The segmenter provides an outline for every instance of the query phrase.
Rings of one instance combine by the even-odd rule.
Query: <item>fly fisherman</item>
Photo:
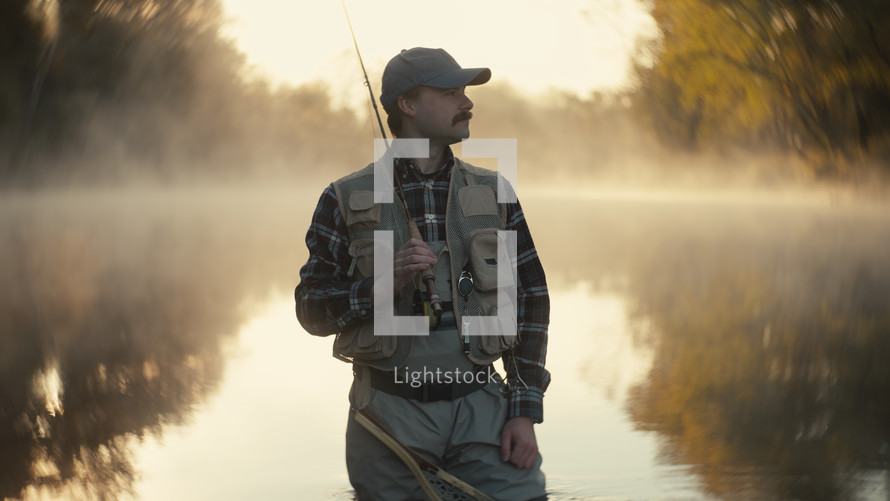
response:
[[[418,482],[399,457],[353,418],[357,410],[372,418],[419,455],[496,500],[546,500],[545,483],[533,425],[543,421],[543,396],[551,377],[544,367],[549,319],[549,300],[544,273],[519,202],[498,203],[498,173],[467,164],[453,155],[450,145],[469,137],[472,103],[464,87],[486,83],[492,74],[488,68],[463,68],[443,49],[413,48],[394,56],[383,71],[381,100],[390,130],[399,140],[409,138],[428,139],[429,157],[394,159],[394,203],[374,203],[374,164],[330,184],[321,195],[306,238],[310,256],[300,273],[301,281],[295,290],[296,313],[304,329],[317,336],[335,334],[334,355],[353,364],[354,380],[349,397],[351,406],[346,435],[347,469],[359,500],[415,500],[425,498]],[[515,335],[508,329],[475,336],[467,326],[468,317],[498,315],[498,230],[516,231]],[[375,295],[390,295],[395,316],[425,315],[433,298],[423,286],[420,273],[431,270],[444,312],[440,317],[428,312],[430,328],[414,335],[382,335],[374,330]],[[374,277],[374,232],[391,230],[394,251],[392,290],[386,291]],[[491,363],[501,358],[508,380],[502,381]],[[411,233],[412,219],[420,233]]]

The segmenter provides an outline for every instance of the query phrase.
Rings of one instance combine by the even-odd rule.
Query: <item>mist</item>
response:
[[[888,408],[886,403],[890,284],[887,178],[890,168],[890,70],[887,34],[874,29],[890,16],[887,8],[872,3],[720,2],[648,2],[662,35],[641,43],[629,88],[580,96],[560,90],[529,96],[503,80],[467,90],[474,103],[473,138],[517,138],[520,198],[553,292],[583,288],[620,297],[628,309],[634,347],[654,354],[652,368],[620,404],[633,427],[659,434],[662,463],[691,466],[704,492],[722,499],[774,498],[835,499],[855,490],[856,475],[870,469],[887,470]],[[220,36],[221,6],[214,0],[9,0],[0,5],[0,200],[0,376],[0,496],[36,499],[48,494],[93,499],[138,496],[139,466],[133,456],[142,441],[183,427],[219,392],[240,330],[265,304],[291,295],[307,253],[303,241],[317,198],[328,182],[370,163],[377,119],[341,104],[324,83],[276,87],[252,73],[231,41]],[[554,367],[554,384],[586,377],[584,367]],[[587,312],[573,312],[570,324],[586,325]],[[343,78],[361,83],[356,68],[344,68]],[[491,160],[469,159],[472,163],[497,168]],[[307,336],[293,319],[292,336]]]
[[[650,8],[661,30],[657,39],[639,41],[636,65],[626,89],[580,96],[555,89],[542,95],[524,95],[496,77],[492,84],[468,89],[476,105],[472,136],[518,138],[521,176],[528,180],[616,187],[776,188],[841,186],[874,190],[885,183],[890,147],[887,40],[873,28],[886,13],[883,7],[850,4],[844,12],[798,9],[782,4],[750,11],[729,1],[722,10],[691,0],[673,8],[655,1]],[[367,111],[344,107],[324,83],[274,87],[252,72],[241,53],[219,33],[225,19],[216,0],[173,1],[14,0],[3,5],[4,44],[0,48],[5,70],[0,77],[0,151],[5,159],[0,178],[3,187],[122,185],[148,182],[156,185],[274,183],[332,179],[368,163],[377,121]],[[765,33],[735,33],[747,24],[782,15]],[[344,68],[340,78],[361,84],[357,67]],[[716,40],[705,55],[690,48],[704,38]],[[727,34],[714,39],[713,29],[723,29]],[[805,54],[809,66],[798,63]]]

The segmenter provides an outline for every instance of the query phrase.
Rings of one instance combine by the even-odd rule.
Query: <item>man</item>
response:
[[[316,335],[335,334],[334,356],[352,363],[355,377],[350,394],[351,411],[347,427],[347,469],[359,500],[415,500],[425,498],[417,481],[398,457],[352,418],[357,409],[372,417],[418,454],[497,500],[546,500],[545,486],[533,425],[543,420],[543,394],[551,378],[544,367],[549,319],[549,300],[545,277],[519,203],[497,203],[498,173],[474,167],[453,156],[450,145],[468,137],[473,102],[465,94],[466,86],[483,84],[491,78],[489,68],[463,68],[442,49],[415,48],[401,52],[387,64],[382,79],[382,102],[391,132],[399,139],[428,139],[429,155],[421,158],[395,158],[394,203],[374,203],[374,164],[332,183],[321,196],[306,238],[311,257],[301,270],[301,282],[295,292],[297,317],[307,331]],[[516,336],[508,328],[480,334],[469,328],[469,316],[496,316],[498,303],[497,256],[498,229],[516,231]],[[374,331],[374,301],[392,298],[389,306],[397,316],[424,315],[431,299],[418,276],[425,270],[432,271],[445,312],[439,317],[429,313],[430,331],[413,334]],[[393,231],[392,291],[374,279],[374,239],[377,231]],[[508,377],[504,383],[490,365],[501,357]],[[409,218],[418,226],[420,235],[410,233]]]

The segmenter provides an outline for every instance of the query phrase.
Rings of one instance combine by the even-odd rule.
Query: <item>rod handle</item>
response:
[[[421,272],[422,279],[426,286],[427,293],[433,313],[436,317],[440,317],[444,311],[441,303],[441,299],[437,292],[435,284],[435,277],[430,267]],[[423,239],[415,222],[409,218],[408,223],[409,233],[410,237],[423,241]]]

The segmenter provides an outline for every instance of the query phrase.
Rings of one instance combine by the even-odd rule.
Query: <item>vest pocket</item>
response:
[[[373,191],[354,191],[349,194],[348,204],[348,208],[346,216],[346,222],[348,226],[361,225],[375,225],[380,222],[381,214],[381,205],[374,203]]]
[[[352,262],[346,276],[352,279],[355,275],[355,271],[358,271],[358,278],[364,278],[373,276],[374,268],[374,239],[357,239],[349,243],[348,253],[352,258]]]
[[[494,192],[490,187],[483,185],[470,185],[459,188],[458,196],[463,215],[466,217],[481,215],[497,215],[497,200]]]
[[[511,315],[509,318],[510,325],[502,326],[498,323],[498,330],[497,334],[479,336],[479,347],[481,352],[490,355],[498,355],[516,346],[519,341],[515,315]],[[487,294],[480,298],[480,305],[479,312],[480,316],[496,317],[498,308],[497,303],[498,298],[496,293]],[[512,334],[516,335],[508,335],[505,330]]]
[[[484,335],[479,336],[479,350],[486,355],[498,355],[514,347],[518,343],[516,312],[505,320],[510,324],[505,326],[497,322],[498,308],[498,240],[498,228],[483,228],[472,231],[468,236],[468,260],[472,269],[474,289],[479,301],[478,315],[495,321],[497,332],[488,332]],[[511,272],[509,282],[502,287],[515,287]],[[504,264],[510,267],[510,262]]]
[[[359,361],[372,361],[385,359],[390,357],[396,352],[398,336],[378,336],[374,334],[374,320],[367,320],[355,328],[337,335],[333,345],[334,352]]]
[[[484,228],[471,231],[468,237],[468,260],[471,266],[474,279],[474,287],[480,292],[489,292],[497,289],[498,269],[498,241],[497,228]]]

